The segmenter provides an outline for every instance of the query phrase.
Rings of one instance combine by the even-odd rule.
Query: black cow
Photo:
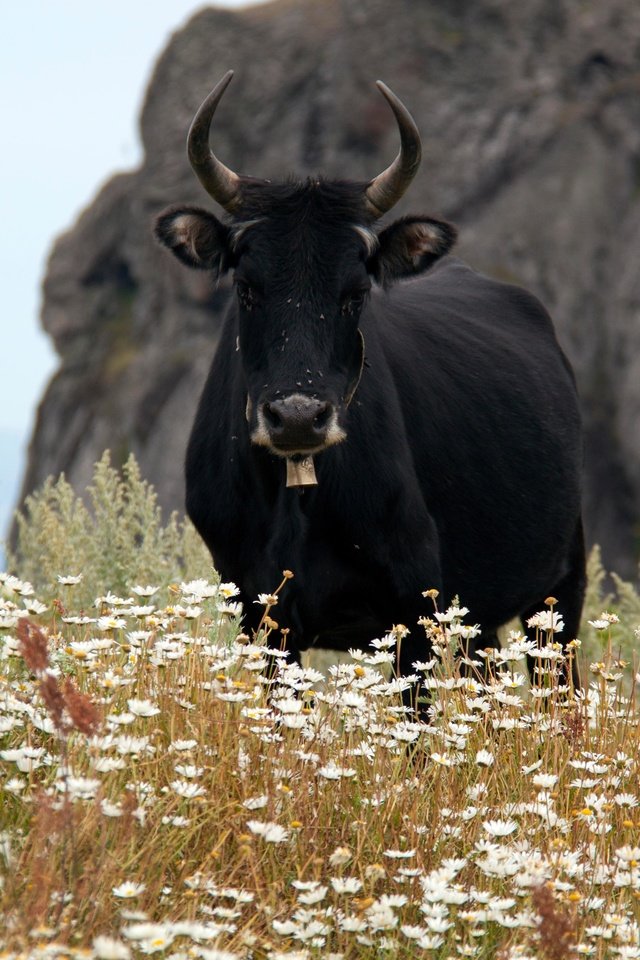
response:
[[[314,644],[337,649],[364,645],[399,621],[414,629],[402,646],[401,671],[427,651],[417,617],[429,612],[421,591],[437,587],[446,604],[456,593],[483,627],[480,646],[495,644],[495,629],[515,616],[530,617],[550,594],[557,598],[568,640],[577,634],[583,598],[585,569],[581,513],[581,425],[573,376],[544,307],[529,292],[484,277],[446,254],[456,240],[454,227],[423,215],[402,218],[377,232],[373,224],[400,198],[418,168],[421,142],[412,117],[387,87],[378,83],[398,122],[402,148],[390,167],[368,184],[314,179],[273,183],[236,175],[216,158],[207,144],[212,117],[232,75],[230,71],[201,106],[190,129],[188,146],[191,163],[208,193],[228,211],[224,221],[195,206],[172,207],[158,217],[155,234],[186,265],[233,275],[235,287],[187,449],[187,511],[208,546],[221,576],[239,584],[251,626],[261,611],[251,601],[278,582],[284,567],[296,573],[283,592],[277,619],[289,629],[293,654]]]

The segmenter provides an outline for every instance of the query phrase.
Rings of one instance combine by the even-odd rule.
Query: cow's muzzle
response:
[[[286,397],[263,402],[258,409],[258,427],[252,436],[253,442],[266,446],[279,455],[287,457],[298,455],[306,456],[320,452],[327,447],[344,439],[345,433],[338,424],[337,411],[333,403],[300,394],[293,394]]]

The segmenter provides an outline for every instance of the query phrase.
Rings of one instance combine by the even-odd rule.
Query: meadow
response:
[[[106,456],[97,466],[86,507],[63,478],[50,482],[28,501],[10,571],[0,576],[0,957],[127,959],[152,954],[176,960],[292,960],[378,958],[640,958],[640,743],[636,661],[640,600],[633,586],[615,577],[609,593],[597,550],[590,559],[590,584],[581,639],[562,649],[562,618],[550,596],[524,630],[515,623],[477,669],[460,654],[477,627],[462,598],[442,598],[424,584],[424,654],[410,678],[397,678],[394,665],[406,629],[394,624],[365,651],[289,664],[277,604],[295,570],[254,599],[265,611],[257,636],[243,634],[234,584],[220,583],[194,531],[174,515],[166,520],[132,459],[119,474]],[[564,659],[578,657],[584,682],[580,691],[562,683]],[[421,719],[401,701],[407,684],[422,701]],[[526,657],[536,665],[530,682]]]

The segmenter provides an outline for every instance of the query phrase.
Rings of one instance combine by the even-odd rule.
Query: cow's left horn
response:
[[[366,188],[365,197],[369,211],[377,219],[393,207],[405,192],[416,174],[421,160],[421,145],[420,136],[415,122],[406,107],[383,82],[377,81],[377,86],[391,107],[398,125],[401,141],[400,151],[390,166],[376,177]]]
[[[233,76],[233,71],[229,70],[223,77],[201,105],[192,121],[187,140],[187,152],[192,167],[202,185],[212,198],[230,213],[239,202],[241,177],[219,161],[211,150],[209,144],[209,134],[212,120],[219,102]]]

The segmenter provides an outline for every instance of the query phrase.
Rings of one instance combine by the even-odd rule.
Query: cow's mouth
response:
[[[272,453],[283,458],[298,460],[314,456],[323,452],[331,444],[323,443],[312,446],[304,446],[300,444],[284,445],[271,443],[267,444]]]

